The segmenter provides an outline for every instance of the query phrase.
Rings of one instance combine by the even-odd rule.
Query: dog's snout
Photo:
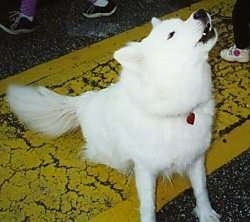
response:
[[[193,16],[195,18],[193,19],[198,19],[205,20],[207,18],[207,14],[205,10],[203,9],[199,9],[199,10],[195,12]]]

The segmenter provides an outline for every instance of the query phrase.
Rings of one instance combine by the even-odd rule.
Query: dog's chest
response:
[[[210,134],[212,118],[208,116],[198,113],[194,113],[193,115],[173,118],[167,118],[159,120],[146,120],[138,122],[138,120],[134,120],[130,125],[127,132],[127,141],[129,141],[131,158],[137,158],[145,162],[149,162],[152,167],[162,169],[166,168],[177,169],[177,170],[186,166],[191,161],[206,150],[210,141],[211,133]]]

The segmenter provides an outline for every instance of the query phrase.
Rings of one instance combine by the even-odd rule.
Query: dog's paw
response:
[[[202,209],[198,209],[197,206],[194,210],[194,212],[199,219],[199,222],[220,222],[220,217],[221,217],[220,215],[216,213],[216,211],[211,208]]]

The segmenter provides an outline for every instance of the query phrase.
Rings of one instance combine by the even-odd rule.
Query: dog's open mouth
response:
[[[203,27],[204,27],[203,30],[201,38],[198,41],[198,43],[205,43],[210,39],[214,37],[215,37],[216,33],[215,30],[212,25],[212,20],[210,14],[208,13],[203,9],[199,9],[193,14],[193,18],[196,20],[199,20]]]
[[[212,23],[210,22],[208,22],[205,27],[204,32],[203,30],[202,36],[199,40],[198,42],[206,43],[207,41],[215,36],[215,31],[213,27],[212,28]]]

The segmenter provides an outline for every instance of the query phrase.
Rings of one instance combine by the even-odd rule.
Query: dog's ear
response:
[[[152,23],[153,28],[157,26],[157,25],[161,23],[161,20],[155,17],[154,16],[151,20],[151,25]]]
[[[135,68],[142,62],[143,58],[143,54],[140,48],[140,43],[139,43],[134,42],[130,43],[126,46],[118,50],[114,53],[114,57],[123,67],[130,68]]]

